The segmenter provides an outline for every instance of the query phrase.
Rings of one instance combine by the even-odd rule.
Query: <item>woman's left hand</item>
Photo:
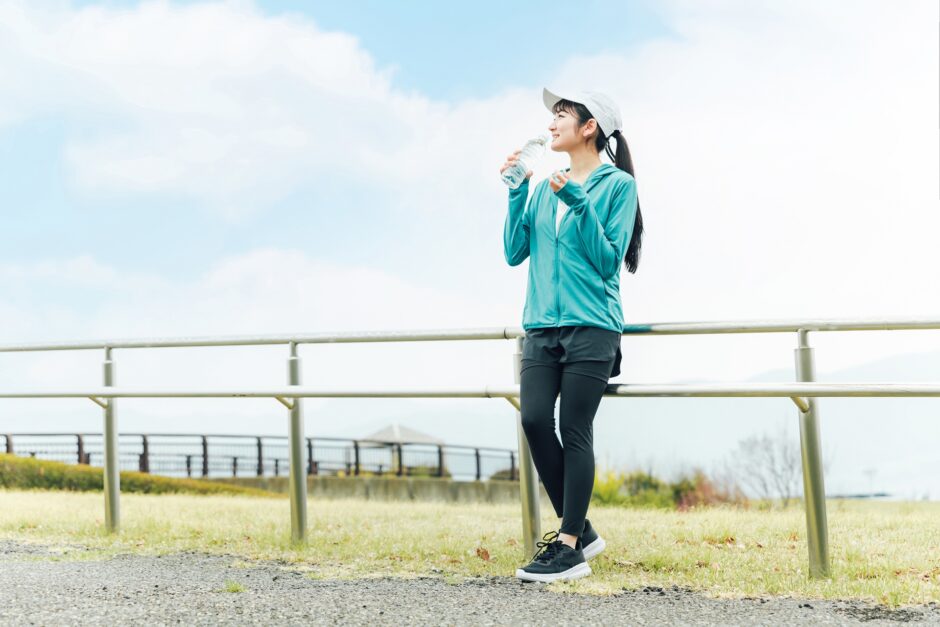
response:
[[[553,173],[550,177],[550,186],[553,192],[557,192],[563,187],[564,187],[568,180],[567,174],[563,171],[559,170]]]

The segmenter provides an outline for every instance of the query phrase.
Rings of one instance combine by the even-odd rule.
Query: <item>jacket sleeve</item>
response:
[[[627,182],[620,185],[612,192],[610,201],[611,206],[606,222],[602,224],[599,219],[594,204],[581,185],[569,180],[556,194],[574,213],[580,239],[588,259],[604,280],[614,276],[623,260],[626,249],[632,236],[637,207],[637,194],[635,181],[631,178]]]
[[[527,204],[529,185],[528,178],[517,189],[509,189],[509,206],[504,228],[503,238],[505,259],[510,266],[520,265],[530,254],[530,219],[531,201]]]

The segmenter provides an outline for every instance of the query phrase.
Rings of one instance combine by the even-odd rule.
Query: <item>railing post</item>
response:
[[[515,453],[512,451],[510,451],[510,466],[509,481],[516,481],[515,462]]]
[[[396,448],[398,456],[398,461],[397,476],[403,476],[404,472],[403,455],[402,443],[396,443]]]
[[[476,481],[481,481],[481,457],[479,448],[475,448],[475,477]]]
[[[5,450],[7,454],[13,454],[14,451],[13,446],[13,441],[12,434],[6,434],[5,439]]]
[[[302,403],[300,398],[294,398],[289,413],[290,428],[289,433],[291,525],[292,541],[296,543],[303,543],[306,539],[307,509],[306,479],[304,453],[304,427],[302,411]],[[288,362],[288,384],[296,386],[301,384],[300,360],[297,353],[297,346],[296,342],[290,342],[290,356]]]
[[[232,461],[232,473],[233,478],[237,478],[238,468],[238,458],[237,456],[233,456]]]
[[[201,439],[202,449],[202,477],[209,477],[208,437],[203,435]]]
[[[142,435],[142,453],[139,460],[139,470],[143,473],[150,473],[149,456],[149,443],[147,435]]]
[[[110,397],[104,410],[103,448],[104,456],[104,484],[106,529],[112,533],[118,533],[120,526],[120,505],[119,501],[120,489],[119,459],[115,404],[116,399]],[[112,387],[114,383],[114,365],[112,359],[111,348],[105,348],[105,358],[103,366],[103,382],[105,387]]]
[[[192,455],[186,455],[186,473],[188,478],[192,478]]]
[[[308,475],[315,475],[314,461],[315,463],[314,456],[313,439],[308,437],[307,442],[307,469]]]
[[[809,559],[809,572],[811,578],[826,578],[830,576],[830,567],[826,506],[816,397],[807,397],[808,411],[800,413],[800,432],[802,465]],[[795,351],[797,381],[810,382],[815,381],[814,350],[809,346],[807,330],[798,330],[798,347]]]
[[[438,469],[437,476],[441,479],[444,475],[444,454],[442,445],[438,445]]]
[[[257,450],[257,476],[262,477],[264,473],[263,458],[263,445],[261,436],[256,438]]]
[[[355,476],[360,476],[360,449],[358,441],[354,440],[353,442],[354,452],[354,472]]]
[[[516,416],[519,458],[519,482],[522,513],[524,547],[526,557],[534,554],[536,547],[536,543],[540,536],[539,489],[538,479],[522,423],[521,412],[517,411]],[[514,356],[514,380],[518,385],[521,381],[521,365],[523,342],[524,337],[516,338],[516,350]]]
[[[76,434],[77,454],[77,464],[85,464],[84,453],[84,440],[82,434]]]

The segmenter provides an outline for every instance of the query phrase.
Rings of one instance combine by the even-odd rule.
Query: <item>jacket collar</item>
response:
[[[601,165],[594,169],[585,181],[583,186],[586,192],[599,182],[599,181],[619,169],[615,166],[608,163],[602,163]],[[570,167],[563,170],[566,172],[570,172]]]

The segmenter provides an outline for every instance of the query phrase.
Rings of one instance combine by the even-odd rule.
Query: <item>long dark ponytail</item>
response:
[[[594,137],[597,152],[605,151],[608,156],[617,168],[625,171],[635,178],[633,162],[626,139],[618,129],[605,138],[599,127]],[[637,198],[637,208],[631,240],[626,251],[624,261],[627,270],[631,273],[635,273],[638,267],[644,229],[642,217],[640,209],[639,198]],[[593,117],[584,105],[566,100],[559,100],[553,107],[553,113],[563,110],[577,117],[579,127],[584,125],[587,121]],[[616,150],[611,145],[612,140],[616,140]]]

